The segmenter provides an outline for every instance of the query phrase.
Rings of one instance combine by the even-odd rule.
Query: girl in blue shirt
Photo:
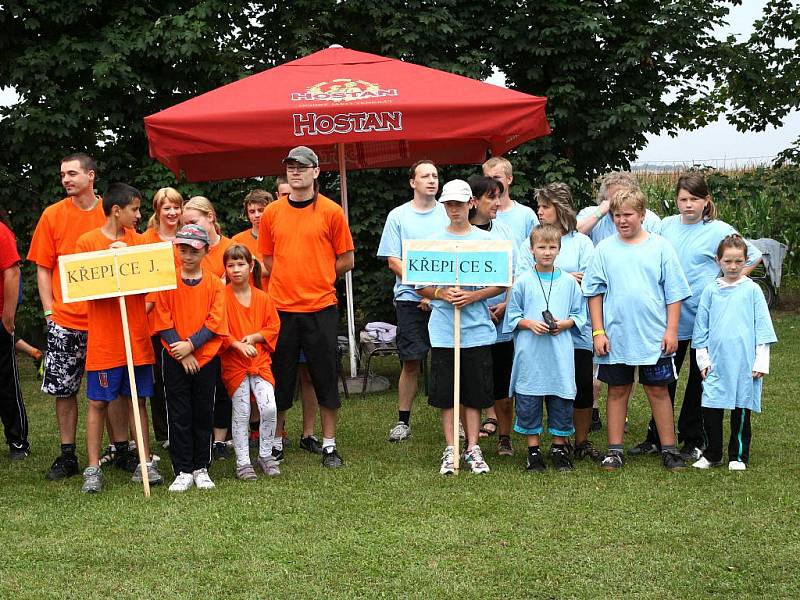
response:
[[[660,235],[668,240],[674,247],[693,294],[682,303],[678,332],[678,346],[675,358],[676,373],[679,373],[690,346],[697,308],[702,292],[719,274],[719,266],[716,255],[719,243],[727,236],[735,232],[733,227],[717,218],[717,210],[704,177],[696,172],[680,176],[676,186],[676,205],[680,214],[668,217],[662,221]],[[695,351],[691,349],[689,359],[689,375],[678,420],[678,441],[684,443],[680,453],[687,460],[697,460],[700,456],[704,441],[701,409],[702,381],[696,360]],[[654,421],[651,419],[646,440],[628,451],[632,454],[656,453],[660,445]],[[752,244],[747,244],[747,261],[742,271],[744,277],[757,265],[761,258],[761,253]],[[675,404],[676,383],[669,385],[670,401]]]

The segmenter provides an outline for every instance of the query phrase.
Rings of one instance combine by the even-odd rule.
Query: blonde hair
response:
[[[559,249],[561,246],[562,233],[559,228],[554,225],[548,224],[542,224],[534,228],[531,233],[530,238],[531,249],[537,241],[558,243]]]
[[[160,225],[160,220],[159,213],[164,204],[168,202],[176,205],[180,208],[182,213],[184,204],[184,200],[181,194],[175,189],[171,187],[162,187],[154,194],[152,202],[153,209],[153,213],[148,222],[148,228],[152,228],[157,229]]]
[[[502,157],[492,157],[483,163],[482,167],[483,173],[498,166],[502,168],[505,175],[510,178],[512,177],[513,173],[512,165],[506,158]]]
[[[576,230],[577,224],[576,213],[572,203],[572,197],[570,187],[566,184],[558,182],[548,184],[535,190],[534,195],[534,199],[538,205],[551,205],[555,208],[557,221],[562,230],[562,233],[567,233]]]
[[[632,173],[624,171],[618,171],[606,174],[602,179],[596,200],[598,205],[607,200],[611,200],[608,196],[608,188],[612,186],[619,186],[638,190],[640,187],[637,179]]]
[[[213,220],[215,230],[219,234],[221,234],[220,226],[216,214],[216,212],[211,202],[208,198],[201,196],[193,196],[189,201],[184,204],[183,209],[184,213],[187,210],[192,209],[202,213],[208,218]]]
[[[646,212],[646,198],[643,192],[639,189],[627,188],[622,188],[610,199],[609,211],[612,215],[621,209],[625,205],[630,207],[639,214],[644,215]]]

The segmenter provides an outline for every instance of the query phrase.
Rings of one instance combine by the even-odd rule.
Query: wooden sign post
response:
[[[513,278],[512,259],[513,242],[505,240],[456,241],[450,240],[404,240],[403,245],[403,261],[402,282],[409,285],[458,286],[463,285],[487,287],[492,286],[510,287]],[[460,463],[460,448],[458,429],[460,421],[461,325],[461,309],[454,306],[454,375],[453,394],[454,402],[453,435],[456,450],[454,454],[454,468],[458,474]]]
[[[177,288],[172,244],[168,242],[117,248],[99,251],[60,256],[58,260],[63,301],[67,303],[72,302],[118,297],[133,411],[136,438],[145,497],[150,498],[150,489],[146,466],[142,431],[126,307],[125,296]]]

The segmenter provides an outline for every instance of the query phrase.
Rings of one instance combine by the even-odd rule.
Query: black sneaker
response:
[[[576,460],[581,460],[585,458],[589,458],[593,461],[597,462],[601,460],[602,456],[601,454],[593,445],[590,440],[585,440],[585,441],[575,446],[573,455]]]
[[[541,473],[546,471],[546,466],[541,453],[537,452],[536,454],[528,454],[526,468],[527,471]]]
[[[680,454],[667,451],[663,451],[662,454],[662,462],[665,468],[670,471],[681,471],[687,469],[687,464]]]
[[[621,451],[610,451],[604,455],[600,463],[600,468],[607,471],[614,471],[622,469],[624,465],[624,457]]]
[[[117,451],[114,461],[114,465],[116,468],[129,473],[134,473],[139,463],[138,454],[137,452],[127,451]]]
[[[322,466],[329,468],[338,468],[344,466],[343,460],[337,451],[336,447],[330,447],[323,450],[322,455]]]
[[[550,456],[555,469],[560,472],[568,472],[573,470],[573,466],[569,458],[569,455],[566,449],[553,447],[550,452]]]
[[[26,459],[29,455],[29,447],[12,443],[9,446],[10,461],[18,461]]]
[[[74,455],[61,455],[55,459],[46,475],[46,479],[53,481],[62,480],[79,474],[80,472],[77,457]]]
[[[229,456],[228,447],[225,442],[214,442],[212,452],[212,459],[215,461],[222,461],[227,460]]]
[[[273,446],[272,451],[272,456],[275,461],[279,463],[283,461],[284,457],[284,449],[282,448],[278,449],[277,447]]]
[[[637,445],[627,449],[627,454],[630,456],[637,456],[654,455],[659,453],[659,448],[653,443],[646,440]]]
[[[323,449],[320,441],[313,435],[305,437],[300,436],[299,447],[302,449],[314,454],[322,454]]]
[[[682,459],[687,462],[693,462],[699,460],[702,456],[702,450],[698,447],[691,444],[684,444],[680,450],[679,454]]]

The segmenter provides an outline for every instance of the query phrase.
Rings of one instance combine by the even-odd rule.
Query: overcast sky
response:
[[[639,154],[637,163],[703,163],[721,167],[768,162],[800,135],[800,111],[788,116],[781,128],[771,128],[763,132],[739,132],[723,119],[702,129],[691,131],[682,131],[673,139],[667,135],[648,136],[648,144]],[[719,31],[719,35],[747,36],[751,32],[754,21],[759,17],[767,0],[744,0],[743,4],[732,8],[729,17],[729,26]],[[7,105],[16,101],[16,95],[10,89],[0,90],[0,105]],[[499,84],[498,78],[493,76],[492,81]]]

